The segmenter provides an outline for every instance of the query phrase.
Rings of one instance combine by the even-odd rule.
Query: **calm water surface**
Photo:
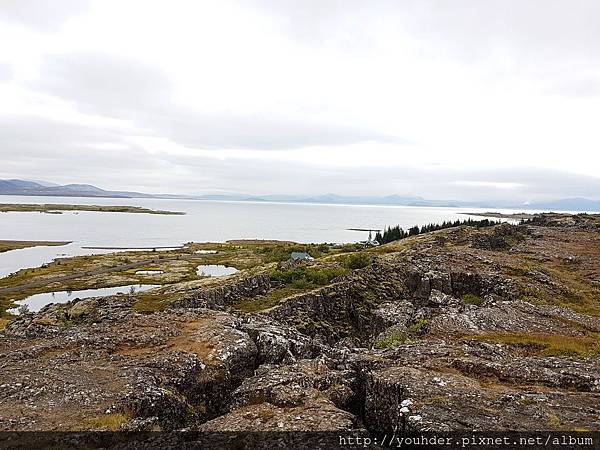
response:
[[[305,243],[314,242],[347,243],[366,239],[367,233],[348,231],[348,228],[381,228],[399,223],[404,229],[414,225],[468,218],[458,213],[466,211],[484,211],[471,208],[445,208],[386,206],[328,205],[312,204],[207,201],[162,199],[70,198],[66,197],[0,196],[0,203],[51,203],[142,206],[147,208],[186,212],[186,215],[160,215],[95,212],[66,212],[61,214],[28,213],[22,212],[0,213],[0,239],[15,240],[43,240],[72,241],[72,244],[60,247],[39,247],[0,253],[0,277],[26,267],[37,267],[58,257],[115,252],[109,249],[87,249],[81,247],[149,247],[176,246],[189,242],[220,242],[231,239],[270,239],[289,240]]]
[[[20,306],[26,304],[30,312],[37,312],[43,307],[51,303],[65,303],[78,298],[80,299],[113,295],[124,293],[142,292],[159,286],[157,285],[144,285],[140,284],[106,288],[81,290],[77,291],[61,291],[46,293],[36,294],[14,303]],[[18,315],[18,307],[7,311]]]
[[[197,268],[197,272],[198,276],[211,276],[218,277],[230,275],[239,271],[236,268],[223,265],[199,265]]]

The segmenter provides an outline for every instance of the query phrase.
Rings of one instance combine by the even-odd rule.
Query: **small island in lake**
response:
[[[47,241],[24,241],[4,240],[0,240],[0,253],[9,251],[14,250],[32,247],[41,246],[61,246],[69,244],[71,242]]]
[[[159,210],[155,210],[142,207],[134,206],[108,205],[80,205],[58,204],[0,204],[0,212],[38,212],[55,214],[59,214],[65,211],[109,212],[128,213],[158,214],[159,215],[183,215],[186,213],[182,212]]]

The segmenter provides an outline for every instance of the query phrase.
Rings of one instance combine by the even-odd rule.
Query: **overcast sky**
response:
[[[104,188],[177,193],[241,192],[246,193],[421,195],[430,198],[531,200],[583,196],[600,200],[600,2],[596,0],[247,0],[233,1],[119,0],[0,0],[0,178],[41,179],[58,183],[87,182]]]

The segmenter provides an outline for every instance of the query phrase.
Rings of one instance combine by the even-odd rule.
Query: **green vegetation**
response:
[[[268,422],[270,420],[274,417],[275,417],[275,412],[269,409],[262,409],[257,412],[258,419],[259,418],[260,419],[262,423]],[[266,405],[270,405],[267,402]]]
[[[234,309],[246,313],[252,313],[267,310],[277,305],[282,299],[326,285],[330,283],[336,278],[348,273],[351,270],[365,267],[371,263],[371,256],[363,253],[358,253],[339,257],[344,267],[336,266],[308,266],[300,265],[285,269],[276,269],[271,271],[269,275],[271,281],[281,286],[272,290],[265,295],[255,299],[245,300],[233,305]]]
[[[479,306],[484,302],[483,298],[479,296],[474,294],[469,293],[462,296],[463,303]]]
[[[505,344],[529,350],[536,354],[547,356],[567,356],[590,357],[600,357],[600,333],[591,333],[581,336],[570,336],[550,334],[530,334],[508,333],[490,333],[488,334],[467,336],[466,339]]]
[[[408,333],[413,336],[425,334],[428,331],[429,321],[428,319],[418,319],[417,321],[408,327]]]
[[[274,270],[269,274],[271,281],[284,285],[289,285],[298,289],[306,289],[328,284],[334,279],[347,273],[349,269],[338,267],[327,267],[297,266],[287,269],[278,269]]]
[[[342,253],[343,247],[327,244],[314,244],[300,245],[289,242],[273,241],[233,241],[225,244],[203,243],[190,243],[184,248],[159,252],[148,251],[136,251],[74,257],[70,258],[61,258],[37,268],[23,269],[0,280],[0,317],[8,317],[6,310],[14,307],[14,302],[35,294],[57,291],[77,290],[118,286],[132,284],[171,284],[197,280],[196,267],[201,264],[222,264],[242,270],[247,270],[277,260],[289,260],[292,250],[306,251],[315,256],[335,254]],[[137,302],[135,308],[140,311],[150,312],[162,309],[171,301],[162,294],[146,293],[136,293]],[[337,274],[310,270],[305,277],[295,280],[296,286],[318,286]],[[151,275],[137,274],[141,270],[160,270],[164,273]],[[203,254],[195,253],[200,250],[215,250],[217,253]]]
[[[143,292],[136,294],[137,301],[133,306],[134,311],[145,313],[151,313],[164,310],[172,301],[169,297],[162,293]]]
[[[135,271],[142,267],[154,266],[158,258],[150,252],[115,253],[110,254],[82,256],[69,258],[61,258],[37,268],[23,269],[6,277],[0,279],[0,317],[6,315],[6,310],[14,307],[14,302],[35,294],[58,291],[73,291],[144,283],[157,284],[185,281],[195,275],[195,267],[193,262],[187,263],[176,259],[180,252],[169,252],[168,258],[161,262],[160,267],[165,269],[165,273],[151,278],[144,275],[135,275]]]
[[[513,258],[518,258],[516,262],[511,262],[510,266],[506,264],[504,270],[511,275],[521,294],[520,299],[535,304],[559,305],[580,313],[596,316],[600,316],[600,283],[592,281],[585,269],[577,266],[573,262],[559,258],[554,258],[542,261],[525,256],[514,255]],[[575,243],[566,251],[577,253],[589,254],[593,258],[598,258],[598,246],[581,243]],[[539,274],[553,280],[553,284],[543,283],[536,283],[533,277],[533,268]]]
[[[97,205],[80,205],[58,204],[0,204],[0,212],[34,212],[57,213],[64,211],[77,211],[100,212],[136,213],[167,215],[184,215],[184,212],[177,212],[161,210],[154,210],[146,208],[134,206],[121,206],[117,205],[113,206]]]
[[[386,228],[383,233],[377,232],[375,236],[375,240],[382,244],[388,243],[394,241],[404,239],[410,236],[414,236],[439,230],[461,226],[467,226],[479,228],[492,226],[500,223],[500,221],[495,221],[487,219],[475,220],[469,218],[465,220],[445,221],[440,224],[431,223],[420,227],[415,225],[406,231],[398,225]]]
[[[507,265],[506,268],[507,272],[509,275],[518,276],[525,276],[529,274],[532,268],[527,262],[519,262],[518,264],[512,265]]]
[[[341,246],[330,244],[299,244],[286,242],[274,243],[261,243],[257,241],[260,245],[251,246],[261,258],[263,263],[276,262],[283,262],[289,260],[292,252],[304,252],[316,259],[332,254],[352,252],[359,250],[361,247],[355,244],[346,244]]]
[[[555,412],[551,411],[548,414],[547,420],[547,424],[550,429],[556,429],[562,426],[562,422],[560,418]]]
[[[374,348],[381,350],[383,349],[394,348],[399,346],[409,341],[409,337],[407,333],[399,330],[394,330],[375,340],[373,344]]]
[[[389,330],[382,336],[374,340],[373,347],[377,349],[381,349],[394,348],[398,346],[412,341],[419,336],[427,333],[428,330],[429,320],[425,319],[419,319],[408,327],[406,331],[395,329]]]
[[[344,266],[352,270],[359,269],[363,268],[371,264],[371,255],[364,253],[355,253],[349,255],[344,258]]]
[[[132,418],[131,414],[117,413],[111,413],[93,417],[85,420],[84,429],[89,430],[89,429],[96,430],[105,430],[114,431],[118,430],[121,426]]]
[[[244,300],[233,305],[233,308],[241,312],[248,313],[253,313],[269,309],[275,306],[283,299],[306,291],[308,289],[303,289],[291,287],[284,287],[282,288],[274,289],[265,295],[255,299]]]

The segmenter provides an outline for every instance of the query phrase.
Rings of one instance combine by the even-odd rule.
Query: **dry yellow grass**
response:
[[[500,343],[529,349],[534,352],[546,356],[600,356],[600,335],[597,333],[590,333],[586,335],[578,336],[570,336],[550,334],[529,334],[507,333],[491,333],[487,334],[470,336],[467,338],[489,342]]]
[[[124,423],[131,419],[131,415],[123,413],[109,413],[111,414],[106,414],[89,418],[84,421],[83,429],[88,430],[104,430],[115,431],[119,429]]]

